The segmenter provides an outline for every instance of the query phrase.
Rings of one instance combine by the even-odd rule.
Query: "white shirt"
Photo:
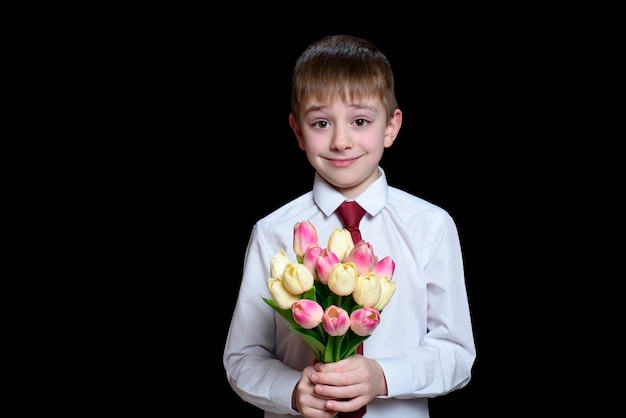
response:
[[[386,378],[388,395],[379,397],[368,403],[366,417],[429,417],[427,398],[438,396],[463,387],[469,382],[476,354],[465,281],[460,241],[455,223],[446,211],[420,198],[388,185],[384,171],[379,167],[380,177],[355,200],[367,211],[359,226],[364,241],[369,241],[379,259],[389,255],[395,262],[396,291],[381,314],[381,322],[364,344],[364,356],[376,360],[381,366]],[[270,258],[283,248],[291,260],[296,261],[293,245],[293,226],[300,221],[310,220],[317,230],[320,245],[324,248],[334,227],[342,225],[334,211],[346,198],[316,174],[313,189],[259,220],[253,228],[245,255],[241,285],[224,350],[223,361],[228,381],[235,392],[244,400],[265,411],[265,417],[282,417],[298,415],[291,407],[293,390],[301,375],[301,371],[315,357],[299,335],[290,330],[288,322],[263,301],[262,297],[271,298],[268,288]]]

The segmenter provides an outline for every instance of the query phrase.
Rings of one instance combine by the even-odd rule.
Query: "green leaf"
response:
[[[342,355],[342,343],[347,333],[343,335],[335,337],[336,338],[335,343],[335,347],[334,351],[333,356],[336,360],[339,360],[344,358]]]
[[[322,337],[317,333],[311,330],[304,329],[300,327],[298,328],[293,327],[292,330],[296,333],[298,333],[312,350],[317,360],[321,362],[324,361],[324,355],[326,348],[322,341]]]
[[[311,300],[316,301],[316,290],[314,286],[306,292],[301,295],[302,300],[303,299],[307,299]]]
[[[339,353],[339,359],[343,359],[351,356],[356,354],[356,350],[359,344],[366,340],[370,336],[359,336],[353,332],[354,331],[349,330],[347,336],[347,337],[344,341],[343,347]]]
[[[283,309],[278,306],[274,300],[263,297],[262,297],[265,302],[270,306],[284,318],[287,320],[292,327],[299,327],[299,326],[295,320],[294,320],[291,309]]]
[[[330,304],[328,300],[328,299],[331,294],[330,290],[329,290],[328,286],[320,282],[316,282],[315,281],[314,286],[316,292],[316,296],[318,301],[322,301],[322,303],[320,303],[324,309],[328,307]]]
[[[335,350],[335,338],[337,338],[333,336],[329,336],[326,347],[324,355],[324,362],[327,363],[335,362],[336,360],[334,356]]]

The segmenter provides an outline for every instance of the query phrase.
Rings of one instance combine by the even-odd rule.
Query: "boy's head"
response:
[[[391,118],[398,105],[395,97],[393,72],[385,55],[373,44],[367,40],[348,35],[335,35],[325,37],[311,45],[305,50],[296,62],[292,79],[291,111],[297,119],[300,115],[301,106],[312,98],[320,102],[326,102],[338,99],[348,103],[367,97],[374,97],[380,99],[386,110],[387,117]]]

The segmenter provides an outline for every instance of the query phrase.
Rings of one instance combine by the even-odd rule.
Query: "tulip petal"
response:
[[[314,280],[313,274],[311,272],[306,266],[296,263],[290,263],[285,266],[282,280],[285,287],[291,293],[299,295],[309,290],[313,286]]]
[[[364,307],[369,308],[373,307],[379,300],[382,292],[381,283],[379,276],[376,276],[373,272],[366,275],[362,275],[357,278],[356,285],[352,295],[356,303]]]
[[[334,305],[330,305],[325,311],[323,317],[323,328],[329,335],[333,336],[337,336],[344,335],[350,327],[350,317],[347,312],[342,308]]]
[[[372,271],[377,261],[371,244],[363,240],[362,240],[354,246],[348,255],[346,261],[354,263],[356,267],[358,275],[364,275]]]
[[[350,328],[356,335],[363,336],[369,335],[373,332],[380,322],[380,315],[377,310],[370,308],[362,308],[354,311],[350,316]]]
[[[372,271],[379,276],[387,276],[391,280],[393,276],[395,269],[395,263],[390,256],[387,256],[377,262],[374,267]]]
[[[339,227],[335,227],[331,233],[328,241],[327,248],[331,251],[338,257],[340,261],[345,262],[348,255],[354,246],[350,232],[346,229],[340,229]]]
[[[306,329],[312,329],[318,326],[322,321],[324,310],[318,303],[312,300],[304,299],[300,299],[292,304],[292,311],[294,319],[299,325]]]
[[[351,294],[355,288],[357,276],[355,264],[350,262],[348,263],[338,263],[333,266],[328,278],[328,286],[333,293],[340,296],[347,296]]]
[[[314,226],[310,221],[297,222],[294,226],[293,247],[298,262],[302,262],[303,259],[306,252],[310,246],[319,246],[317,231]]]

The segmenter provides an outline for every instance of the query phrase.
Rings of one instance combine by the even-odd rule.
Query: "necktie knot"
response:
[[[343,226],[350,232],[354,243],[358,243],[362,238],[359,229],[359,225],[361,218],[365,215],[365,211],[356,201],[345,201],[337,208],[336,212],[342,222]]]

